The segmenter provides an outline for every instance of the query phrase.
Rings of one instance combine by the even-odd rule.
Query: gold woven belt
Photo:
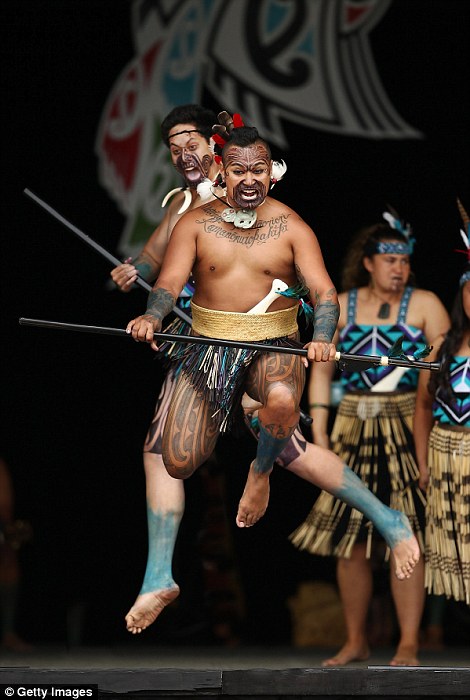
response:
[[[296,333],[298,329],[297,321],[298,305],[289,308],[262,314],[254,314],[227,312],[203,308],[191,301],[192,317],[192,327],[194,332],[203,336],[229,340],[252,341],[254,342],[286,336]]]

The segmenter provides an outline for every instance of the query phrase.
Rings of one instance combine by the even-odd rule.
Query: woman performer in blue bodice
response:
[[[332,364],[312,364],[309,393],[315,443],[333,450],[342,458],[381,501],[407,515],[423,548],[424,498],[418,486],[418,470],[413,451],[412,423],[418,371],[389,366],[342,372],[341,380],[345,393],[339,407],[330,439],[327,430],[330,389],[334,369]],[[381,224],[359,232],[348,251],[343,272],[343,292],[339,297],[341,312],[335,339],[340,349],[347,352],[386,355],[399,338],[403,337],[403,350],[411,356],[430,339],[447,330],[449,323],[447,312],[434,293],[409,286],[412,241],[408,231],[398,219],[386,214],[391,225]],[[371,556],[379,539],[376,528],[357,510],[341,503],[332,495],[322,492],[306,520],[291,537],[295,545],[312,553],[337,556],[337,578],[346,624],[347,640],[338,653],[323,662],[324,666],[336,666],[368,658],[370,652],[366,631],[367,616],[373,588]],[[415,575],[400,585],[391,575],[391,589],[400,628],[400,641],[390,665],[417,665],[418,635],[424,601],[423,561],[416,566]]]

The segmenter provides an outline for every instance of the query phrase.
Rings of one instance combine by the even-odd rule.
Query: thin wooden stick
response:
[[[25,195],[29,197],[58,221],[71,231],[84,242],[98,253],[114,266],[122,265],[122,261],[108,251],[102,246],[78,228],[33,192],[26,188],[23,191]],[[173,312],[183,320],[191,325],[191,318],[175,305]],[[153,288],[142,278],[138,275],[135,283],[149,293]]]
[[[255,350],[262,352],[272,352],[284,354],[292,354],[307,357],[307,348],[276,346],[253,342],[246,342],[212,338],[164,333],[154,333],[155,340],[216,346]],[[440,367],[439,363],[435,363],[382,356],[360,355],[337,352],[334,359],[342,363],[353,362],[359,362],[373,366],[385,366],[390,365],[431,370],[437,371]],[[53,329],[127,337],[132,337],[125,329],[118,328],[67,323],[22,317],[18,320],[20,325],[49,328]]]

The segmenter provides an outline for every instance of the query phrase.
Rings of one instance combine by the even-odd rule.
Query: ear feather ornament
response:
[[[287,166],[284,160],[279,161],[273,161],[272,167],[271,180],[271,184],[270,189],[272,189],[276,183],[280,181],[284,176],[287,170]]]
[[[214,182],[208,178],[203,179],[197,186],[197,192],[202,201],[206,201],[207,200],[214,195],[213,188],[219,185],[218,179]]]

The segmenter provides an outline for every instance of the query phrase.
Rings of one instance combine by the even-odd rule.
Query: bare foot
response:
[[[390,663],[390,666],[419,666],[420,663],[417,657],[417,647],[413,645],[411,646],[405,646],[399,645],[393,658]]]
[[[125,618],[126,622],[127,630],[133,634],[139,634],[155,621],[165,607],[178,597],[180,590],[177,586],[169,589],[163,589],[139,595],[131,608]]]
[[[366,643],[358,646],[347,642],[334,657],[322,661],[321,666],[324,667],[343,666],[354,661],[363,661],[369,658],[370,651]]]
[[[386,538],[391,550],[395,565],[395,574],[399,580],[409,579],[420,558],[420,550],[418,542],[412,531],[410,523],[406,515],[399,511],[393,511],[395,518],[395,525],[390,536]]]
[[[240,527],[249,527],[253,525],[265,514],[269,500],[269,474],[259,474],[254,471],[253,463],[252,462],[243,494],[239,503],[238,512],[236,518],[236,524]]]

